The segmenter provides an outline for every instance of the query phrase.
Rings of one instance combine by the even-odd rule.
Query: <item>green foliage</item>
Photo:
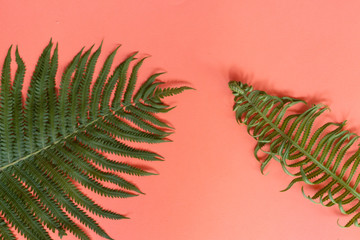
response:
[[[263,91],[253,90],[252,86],[239,82],[231,81],[229,86],[235,96],[235,102],[234,109],[237,121],[246,125],[248,133],[256,139],[255,156],[257,160],[261,162],[261,173],[272,159],[278,161],[285,172],[294,178],[284,191],[289,190],[296,182],[302,182],[314,186],[316,193],[311,196],[306,195],[302,187],[304,196],[312,201],[327,207],[337,205],[342,213],[351,215],[351,219],[346,223],[345,228],[354,225],[359,226],[360,211],[360,195],[358,188],[360,181],[360,176],[357,170],[360,162],[360,149],[355,143],[359,136],[343,129],[345,123],[336,123],[328,122],[315,129],[316,120],[327,108],[322,105],[315,105],[298,114],[290,114],[292,110],[304,105],[304,101],[288,97],[278,97],[269,95]]]
[[[128,146],[129,141],[135,142],[156,143],[167,141],[166,137],[171,133],[171,128],[154,114],[167,111],[171,108],[159,99],[182,92],[190,87],[159,89],[160,83],[154,79],[160,74],[154,74],[134,93],[138,71],[144,59],[140,60],[133,68],[129,66],[135,59],[135,54],[127,58],[111,72],[111,68],[117,49],[108,56],[98,76],[92,86],[94,71],[101,50],[101,46],[92,54],[92,47],[84,53],[82,49],[66,68],[62,76],[59,91],[55,87],[55,78],[58,66],[58,47],[53,48],[51,40],[39,58],[28,89],[25,103],[22,99],[22,89],[24,80],[25,66],[17,49],[15,53],[17,68],[13,82],[11,78],[11,47],[2,67],[0,101],[0,239],[15,239],[12,227],[27,239],[36,240],[50,239],[48,231],[56,232],[61,237],[70,232],[79,239],[90,239],[81,224],[92,230],[100,236],[108,239],[112,239],[85,210],[99,216],[111,219],[122,219],[127,217],[103,208],[80,191],[77,183],[103,196],[115,198],[123,198],[132,197],[142,193],[135,185],[123,178],[122,174],[144,176],[153,174],[126,163],[109,159],[104,153],[109,153],[151,161],[163,160],[161,156],[153,152]],[[112,183],[115,187],[106,187],[102,182]],[[73,218],[77,219],[82,224],[74,223]],[[131,71],[129,79],[127,71]]]

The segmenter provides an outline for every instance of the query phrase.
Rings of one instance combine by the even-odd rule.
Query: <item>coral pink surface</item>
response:
[[[360,135],[360,2],[330,0],[308,1],[284,0],[280,1],[238,0],[207,1],[203,0],[106,0],[102,1],[84,0],[24,0],[10,1],[0,0],[0,55],[2,63],[8,48],[12,44],[18,45],[21,54],[27,66],[27,85],[37,59],[50,38],[59,43],[60,70],[64,69],[74,55],[84,46],[98,45],[104,40],[101,62],[118,44],[122,45],[116,58],[118,62],[134,51],[140,51],[139,56],[153,56],[145,62],[140,75],[140,82],[156,71],[167,71],[159,79],[173,83],[186,84],[198,89],[167,99],[168,103],[178,105],[175,109],[164,116],[177,130],[171,137],[173,142],[148,147],[166,158],[165,162],[143,163],[159,175],[132,179],[146,195],[128,199],[107,199],[88,193],[104,206],[127,216],[129,220],[116,221],[104,219],[97,220],[115,240],[291,240],[315,239],[324,240],[340,240],[357,239],[360,235],[360,228],[342,229],[336,225],[337,218],[342,224],[347,221],[336,208],[325,208],[302,197],[300,184],[285,193],[279,193],[292,180],[282,170],[280,165],[274,162],[266,169],[267,175],[261,175],[258,162],[253,157],[255,142],[246,132],[246,127],[237,125],[232,110],[233,98],[227,84],[230,80],[238,80],[244,75],[258,88],[326,104],[331,108],[330,118],[334,121],[348,120],[348,128]],[[88,230],[94,240],[101,238]],[[68,235],[62,240],[73,240],[74,236]]]

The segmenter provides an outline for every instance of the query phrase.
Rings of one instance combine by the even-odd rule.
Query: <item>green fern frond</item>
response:
[[[328,122],[314,130],[315,120],[328,108],[320,104],[312,106],[302,113],[296,114],[290,114],[291,109],[297,106],[303,106],[304,101],[288,97],[278,97],[269,95],[263,91],[254,90],[252,86],[239,82],[231,81],[229,86],[235,96],[235,102],[234,109],[237,121],[246,125],[248,133],[258,141],[255,150],[255,157],[261,164],[261,173],[272,159],[279,162],[285,172],[294,178],[284,191],[290,189],[295,183],[300,182],[317,186],[316,193],[311,196],[306,195],[302,189],[304,196],[312,201],[327,207],[337,205],[342,214],[352,215],[350,220],[346,223],[345,228],[354,225],[359,226],[360,212],[360,194],[359,190],[360,176],[358,169],[360,162],[360,147],[355,144],[359,138],[359,136],[344,129],[345,122],[341,123]]]
[[[0,91],[0,239],[16,239],[12,227],[27,239],[36,240],[51,239],[47,231],[56,232],[61,237],[70,232],[79,239],[90,239],[87,233],[83,231],[81,224],[107,239],[113,239],[83,209],[99,216],[111,219],[123,219],[127,217],[103,208],[81,192],[76,185],[77,183],[103,196],[118,198],[132,197],[143,193],[138,187],[119,174],[142,176],[155,175],[130,164],[109,159],[102,153],[112,153],[117,155],[151,161],[164,159],[159,154],[146,150],[138,149],[129,145],[130,142],[158,143],[168,141],[167,137],[173,129],[165,122],[156,116],[160,105],[163,111],[168,111],[171,107],[158,100],[160,96],[170,96],[180,93],[189,87],[181,87],[162,90],[155,78],[160,74],[152,76],[140,86],[138,92],[134,94],[138,72],[144,59],[140,60],[133,68],[129,66],[134,59],[135,54],[127,58],[112,71],[111,70],[117,49],[110,54],[104,63],[91,89],[95,67],[101,51],[101,46],[92,54],[92,48],[79,51],[65,70],[61,78],[59,91],[56,90],[55,79],[58,67],[58,45],[54,48],[51,40],[42,53],[36,65],[24,103],[21,99],[25,73],[25,65],[16,47],[15,56],[17,68],[13,81],[11,77],[11,46],[2,67]],[[102,182],[112,183],[114,187],[106,187]],[[70,216],[79,220],[80,225],[72,220]]]

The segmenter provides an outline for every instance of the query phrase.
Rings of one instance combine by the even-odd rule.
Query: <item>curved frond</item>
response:
[[[345,224],[345,228],[354,225],[359,226],[360,212],[360,194],[359,190],[360,176],[358,169],[360,161],[360,148],[355,144],[359,138],[359,136],[344,129],[345,122],[341,123],[328,122],[316,128],[316,119],[328,108],[320,104],[312,106],[298,114],[291,113],[291,109],[297,109],[296,105],[304,107],[305,102],[296,98],[272,96],[263,91],[254,90],[252,86],[239,82],[231,81],[229,86],[235,96],[235,102],[234,109],[237,121],[246,125],[248,133],[258,141],[255,150],[255,157],[261,164],[261,173],[273,158],[278,161],[285,172],[294,178],[283,191],[290,189],[295,183],[303,182],[309,185],[316,186],[317,192],[311,196],[306,195],[302,189],[304,197],[328,207],[336,205],[343,214],[350,214],[354,216]]]
[[[78,239],[88,240],[90,236],[81,228],[86,227],[105,239],[112,239],[88,213],[111,219],[123,219],[127,217],[104,208],[81,192],[80,185],[100,195],[115,198],[124,198],[136,196],[143,193],[137,186],[126,179],[126,175],[147,176],[153,174],[125,162],[111,160],[105,153],[115,154],[124,157],[150,161],[163,160],[157,153],[132,146],[132,142],[157,143],[169,141],[166,137],[174,130],[155,113],[169,111],[171,107],[162,102],[161,98],[180,93],[189,87],[181,87],[169,89],[161,89],[156,78],[159,74],[153,75],[140,86],[138,92],[134,93],[137,86],[137,76],[144,59],[132,66],[135,54],[127,58],[117,66],[113,67],[114,59],[118,48],[109,55],[94,81],[94,72],[101,50],[101,46],[93,53],[91,48],[86,51],[81,49],[66,68],[62,75],[59,90],[56,89],[55,80],[58,67],[58,48],[50,41],[39,58],[24,102],[22,94],[25,72],[25,65],[16,47],[15,56],[17,68],[13,81],[11,77],[11,58],[12,48],[10,48],[4,62],[1,75],[0,96],[0,239],[15,239],[14,229],[26,238],[33,240],[43,240],[50,239],[48,231],[56,232],[61,237],[70,232]],[[105,186],[104,182],[112,183],[111,187]],[[77,218],[81,224],[74,222]]]

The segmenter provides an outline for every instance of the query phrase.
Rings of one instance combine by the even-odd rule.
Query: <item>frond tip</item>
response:
[[[2,68],[0,91],[0,239],[15,239],[14,229],[27,239],[45,240],[51,239],[47,231],[57,232],[60,238],[70,232],[77,238],[83,240],[91,239],[79,224],[74,222],[69,216],[77,219],[84,226],[106,239],[112,239],[87,212],[110,219],[126,219],[123,215],[105,209],[81,192],[77,185],[81,185],[100,195],[115,198],[124,198],[136,196],[143,193],[137,186],[124,178],[124,174],[140,176],[156,175],[127,163],[109,159],[104,153],[110,153],[131,158],[152,161],[164,159],[156,153],[131,146],[131,142],[157,143],[169,141],[166,137],[172,133],[172,128],[163,120],[158,117],[155,113],[168,111],[172,108],[160,100],[164,97],[180,93],[188,88],[183,86],[171,89],[161,89],[156,79],[159,74],[152,76],[140,86],[138,92],[134,94],[137,84],[137,74],[143,61],[139,61],[134,67],[130,63],[135,60],[134,55],[127,58],[112,71],[112,65],[117,49],[109,55],[92,86],[94,70],[101,51],[101,46],[92,54],[92,47],[88,50],[81,49],[65,70],[61,78],[60,87],[57,92],[55,81],[58,64],[58,45],[54,48],[51,40],[42,53],[36,65],[24,103],[22,92],[25,73],[25,65],[16,46],[15,56],[17,67],[14,79],[11,79],[11,46],[8,52]],[[114,187],[105,186],[102,182],[110,182]]]
[[[294,114],[290,113],[294,106],[300,106],[306,102],[293,98],[272,96],[263,91],[254,90],[252,86],[240,82],[233,81],[228,84],[235,97],[234,109],[237,121],[246,125],[248,133],[258,142],[255,148],[255,158],[261,162],[261,172],[272,159],[279,162],[286,173],[294,178],[284,191],[289,190],[295,183],[302,182],[312,186],[316,186],[316,193],[312,196],[306,195],[302,187],[302,192],[305,197],[315,203],[319,203],[324,206],[329,207],[337,205],[341,213],[354,216],[343,227],[348,227],[354,225],[359,227],[360,211],[360,193],[358,189],[360,182],[360,175],[358,169],[360,162],[360,149],[357,143],[359,136],[344,129],[345,122],[341,123],[328,122],[315,129],[315,122],[323,112],[327,110],[326,106],[320,104],[309,107],[305,111]]]

